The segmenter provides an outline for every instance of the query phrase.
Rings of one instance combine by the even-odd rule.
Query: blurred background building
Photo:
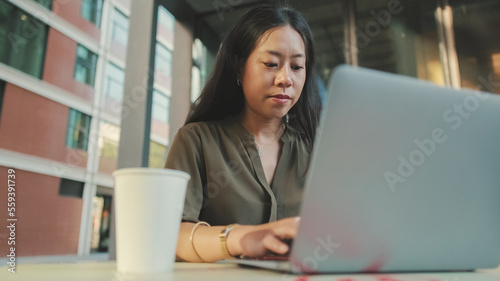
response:
[[[111,227],[113,184],[111,173],[118,168],[136,166],[163,167],[172,137],[184,121],[191,104],[198,96],[209,74],[222,38],[244,12],[252,7],[270,1],[242,0],[0,0],[0,182],[0,222],[7,220],[7,169],[16,169],[17,256],[47,258],[51,256],[107,257]],[[310,24],[318,44],[318,70],[323,90],[334,67],[346,63],[420,78],[443,86],[473,88],[500,94],[500,38],[495,31],[500,24],[500,0],[432,0],[428,1],[392,0],[290,0],[285,2],[303,12]],[[7,255],[7,230],[0,228],[0,260]]]

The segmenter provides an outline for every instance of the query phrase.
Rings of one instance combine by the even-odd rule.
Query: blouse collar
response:
[[[247,140],[254,141],[255,139],[253,135],[249,132],[238,122],[234,116],[230,115],[229,115],[224,118],[224,122],[229,125],[229,127],[235,131],[242,139]],[[297,131],[286,123],[285,124],[285,129],[280,139],[281,141],[286,142],[290,142],[290,141],[295,138],[293,136],[297,134]]]

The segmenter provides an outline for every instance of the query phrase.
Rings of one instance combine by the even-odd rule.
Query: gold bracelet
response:
[[[198,257],[204,262],[206,262],[199,254],[196,250],[193,239],[194,233],[196,229],[199,225],[204,225],[210,227],[210,224],[206,223],[208,222],[200,221],[195,224],[191,231],[190,237],[189,237],[193,250]]]
[[[224,259],[230,259],[235,258],[229,254],[227,247],[227,239],[229,235],[231,230],[235,227],[239,225],[237,224],[230,224],[220,232],[219,237],[220,239],[221,249]]]

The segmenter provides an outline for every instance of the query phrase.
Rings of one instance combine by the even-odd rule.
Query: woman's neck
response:
[[[246,130],[254,136],[256,140],[267,143],[279,139],[283,133],[285,128],[284,124],[281,118],[265,119],[261,117],[256,115],[252,115],[247,112],[243,111],[238,117],[239,121]]]

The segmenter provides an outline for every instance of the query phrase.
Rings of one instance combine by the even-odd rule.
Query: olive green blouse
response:
[[[231,116],[223,120],[216,121],[193,123],[186,125],[180,129],[173,140],[165,166],[167,168],[185,171],[191,175],[191,179],[188,184],[186,198],[183,213],[183,220],[192,222],[205,221],[213,225],[227,225],[233,223],[256,225],[284,218],[298,215],[306,173],[309,162],[309,154],[305,142],[297,131],[288,126],[280,139],[283,143],[282,152],[277,165],[273,181],[270,186],[267,182],[255,142],[253,136]]]

